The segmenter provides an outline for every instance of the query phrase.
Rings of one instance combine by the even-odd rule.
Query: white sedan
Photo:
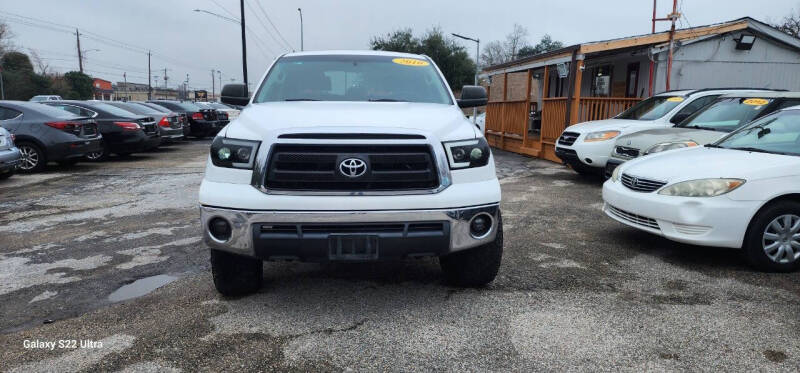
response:
[[[800,267],[800,106],[780,111],[753,122],[713,144],[698,148],[682,149],[659,153],[630,161],[617,168],[603,187],[604,211],[610,217],[624,224],[680,242],[702,245],[744,249],[748,261],[759,269],[770,271],[790,271]]]

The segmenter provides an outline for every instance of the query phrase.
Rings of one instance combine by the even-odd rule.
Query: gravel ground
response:
[[[68,168],[53,168],[39,175],[18,175],[0,183],[0,340],[0,371],[110,371],[145,372],[245,370],[318,371],[366,371],[693,370],[799,370],[800,359],[800,274],[764,274],[749,269],[736,251],[677,244],[622,226],[601,214],[600,181],[585,179],[558,165],[498,151],[495,155],[504,195],[505,253],[498,279],[485,289],[460,289],[443,285],[436,260],[424,259],[398,263],[334,264],[266,263],[264,287],[257,295],[225,299],[215,292],[208,271],[208,251],[199,239],[197,189],[202,176],[208,142],[191,142],[172,146],[155,153]],[[116,302],[108,299],[120,287],[176,279],[145,296]],[[33,342],[56,344],[37,348]]]

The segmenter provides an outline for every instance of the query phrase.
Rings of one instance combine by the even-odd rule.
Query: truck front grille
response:
[[[312,191],[383,191],[435,189],[440,182],[434,160],[432,148],[427,144],[411,145],[395,145],[391,144],[373,145],[337,145],[275,144],[271,150],[265,174],[264,186],[269,190]],[[344,163],[348,160],[354,160],[349,166],[364,164],[364,168],[355,168],[353,173]]]
[[[579,133],[571,132],[563,132],[559,139],[558,140],[558,144],[568,146],[572,146],[580,135]]]

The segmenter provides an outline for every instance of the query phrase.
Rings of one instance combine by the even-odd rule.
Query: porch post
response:
[[[529,131],[530,109],[531,93],[531,89],[532,83],[531,85],[532,75],[532,69],[528,69],[527,72],[526,95],[526,113],[523,126],[523,147],[528,147],[527,143]]]
[[[544,68],[543,78],[542,99],[542,106],[540,109],[541,126],[539,136],[539,141],[540,157],[543,157],[544,149],[544,142],[543,130],[545,127],[545,109],[546,105],[544,99],[549,97],[549,65],[545,65]]]
[[[504,83],[503,96],[503,103],[501,106],[501,127],[500,131],[501,141],[501,149],[505,150],[506,123],[507,116],[503,114],[508,110],[506,105],[508,90],[507,88],[508,84],[508,73],[504,71],[503,79]]]
[[[581,90],[582,76],[582,68],[584,64],[584,60],[578,60],[576,64],[574,84],[573,94],[569,124],[574,124],[579,121],[580,107]]]

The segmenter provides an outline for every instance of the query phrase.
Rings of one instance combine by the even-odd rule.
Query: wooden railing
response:
[[[579,114],[576,123],[595,120],[608,119],[628,109],[641,100],[640,98],[601,97],[585,97],[580,99]]]
[[[542,141],[548,141],[553,142],[560,136],[565,124],[567,115],[567,98],[561,97],[556,98],[543,98],[541,136]]]
[[[499,134],[510,134],[523,137],[528,121],[528,102],[522,101],[490,102],[487,106],[486,126],[487,132],[491,132]]]

